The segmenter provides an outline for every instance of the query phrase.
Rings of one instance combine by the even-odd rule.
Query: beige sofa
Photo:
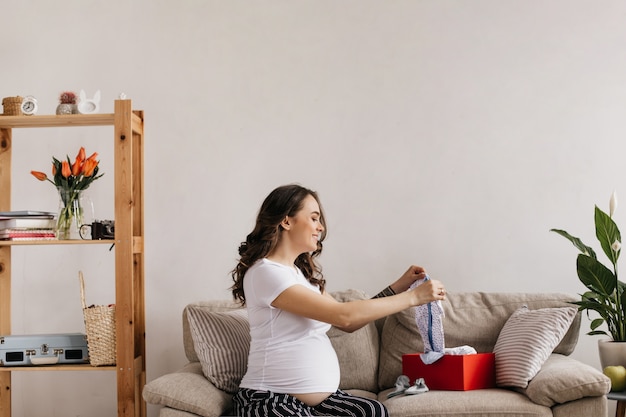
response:
[[[611,383],[600,371],[569,357],[578,340],[581,314],[575,314],[571,325],[562,339],[546,360],[541,359],[539,371],[530,380],[525,388],[502,387],[467,391],[448,391],[434,390],[418,395],[401,395],[387,399],[387,394],[393,390],[397,377],[402,374],[402,354],[422,351],[422,342],[410,312],[404,311],[373,323],[349,335],[334,328],[328,333],[338,355],[342,373],[340,387],[355,394],[376,398],[384,402],[393,417],[505,416],[510,417],[540,416],[569,417],[604,417],[607,413],[607,394]],[[184,350],[189,363],[179,371],[159,377],[146,384],[142,397],[149,403],[161,405],[160,417],[222,416],[231,414],[231,394],[245,370],[245,359],[247,352],[247,315],[230,301],[207,301],[188,305],[183,313]],[[572,296],[549,293],[476,293],[450,293],[444,304],[445,315],[444,324],[446,347],[470,345],[480,352],[492,352],[512,314],[524,304],[531,312],[560,311],[559,307],[571,307]],[[537,351],[539,342],[523,331],[518,345],[531,352]],[[368,298],[356,289],[332,294],[341,301]],[[496,367],[500,358],[496,355]]]

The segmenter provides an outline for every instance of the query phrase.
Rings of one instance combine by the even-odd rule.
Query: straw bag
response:
[[[3,115],[22,115],[21,106],[23,98],[20,96],[16,96],[14,97],[7,97],[3,98],[2,102],[3,108]]]
[[[86,331],[88,350],[91,366],[116,365],[116,332],[115,305],[86,306],[85,297],[84,280],[82,271],[79,271],[79,275],[82,305]]]

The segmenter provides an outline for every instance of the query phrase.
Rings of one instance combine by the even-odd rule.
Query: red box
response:
[[[424,378],[424,382],[430,390],[451,390],[462,391],[489,388],[495,387],[495,353],[483,353],[464,355],[445,355],[434,363],[429,365],[424,364],[420,357],[420,353],[402,355],[402,371],[404,375],[408,376],[412,385],[417,378]]]

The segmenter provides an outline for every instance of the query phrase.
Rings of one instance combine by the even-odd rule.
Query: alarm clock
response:
[[[33,115],[37,112],[38,108],[38,104],[36,98],[32,96],[27,96],[23,98],[23,99],[20,106],[21,112],[25,115]]]
[[[97,113],[99,109],[100,96],[101,96],[100,90],[97,91],[92,99],[88,99],[84,90],[80,90],[79,101],[77,106],[78,112],[82,114],[86,114]]]

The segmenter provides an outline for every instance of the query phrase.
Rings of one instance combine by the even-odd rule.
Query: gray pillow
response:
[[[573,307],[553,308],[544,308],[530,311],[527,306],[522,306],[514,312],[504,325],[498,337],[494,350],[496,362],[496,385],[501,386],[525,388],[530,380],[534,377],[568,330],[577,312],[577,308]]]
[[[232,406],[232,396],[214,387],[204,376],[199,362],[188,363],[181,371],[164,375],[147,383],[144,387],[142,395],[146,402],[188,412],[205,417],[217,417],[228,414]]]
[[[546,361],[541,369],[529,383],[524,392],[534,403],[550,407],[587,397],[593,397],[605,395],[610,391],[611,386],[610,379],[598,370],[588,365],[559,354],[552,354]]]
[[[229,393],[235,393],[246,371],[250,342],[250,332],[247,311],[243,309],[226,312],[209,312],[200,308],[190,307],[187,312],[192,337],[196,353],[202,366],[202,370],[207,379],[218,388]]]

